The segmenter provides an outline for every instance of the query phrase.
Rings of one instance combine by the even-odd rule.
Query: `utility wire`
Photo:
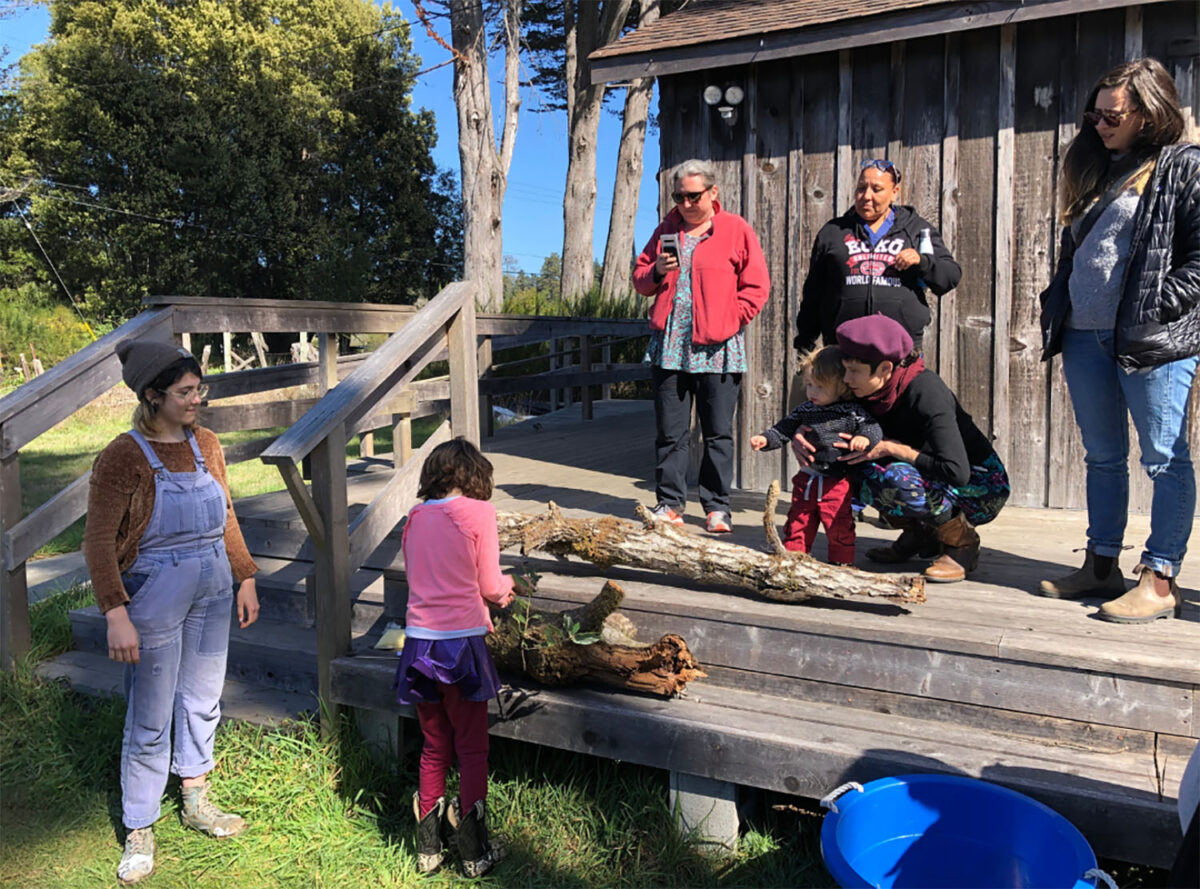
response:
[[[42,244],[23,209],[18,202],[14,193],[9,199],[21,218],[34,240],[51,270],[66,294],[72,306],[80,318],[82,324],[95,343],[97,336],[83,315],[71,291],[68,287]]]

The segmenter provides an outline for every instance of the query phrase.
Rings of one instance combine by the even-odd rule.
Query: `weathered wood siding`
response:
[[[982,430],[992,435],[1012,477],[1014,505],[1084,507],[1084,456],[1059,361],[1041,362],[1038,295],[1053,275],[1060,229],[1054,218],[1059,164],[1079,118],[1080,106],[1097,77],[1121,59],[1153,54],[1174,73],[1194,136],[1200,69],[1195,59],[1200,15],[1193,2],[1171,2],[981,29],[746,66],[663,77],[660,82],[661,170],[666,171],[689,157],[711,158],[718,166],[721,203],[756,226],[772,275],[772,299],[748,332],[751,371],[745,377],[738,423],[738,486],[762,490],[773,479],[790,477],[787,455],[753,453],[745,441],[786,411],[795,360],[790,340],[815,233],[826,220],[849,207],[862,158],[890,157],[904,172],[902,198],[938,227],[965,272],[960,287],[939,299],[929,294],[934,317],[925,339],[927,361],[949,383]],[[731,129],[700,98],[706,84],[742,83],[747,96]],[[1131,509],[1148,512],[1150,491],[1131,428]],[[1193,452],[1200,455],[1200,396],[1193,390],[1190,435]],[[660,190],[664,212],[670,185],[663,175]]]

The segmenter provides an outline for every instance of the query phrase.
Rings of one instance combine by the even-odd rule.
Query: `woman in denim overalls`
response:
[[[95,463],[89,499],[89,527],[84,547],[99,605],[107,618],[109,657],[126,665],[125,685],[128,704],[121,755],[122,818],[129,833],[117,875],[122,884],[132,884],[150,875],[154,867],[153,823],[158,819],[169,770],[182,777],[183,824],[219,838],[235,836],[247,827],[242,817],[220,811],[208,800],[206,776],[213,768],[213,740],[219,719],[234,592],[234,571],[225,545],[230,538],[238,548],[239,575],[254,571],[234,519],[232,535],[226,533],[230,511],[220,447],[212,433],[195,426],[196,410],[204,395],[199,366],[188,352],[162,343],[133,342],[119,348],[125,382],[139,395],[133,429],[108,445]],[[242,576],[236,595],[241,627],[257,619],[258,605],[252,576]],[[115,566],[121,572],[117,596],[110,595],[108,582]]]

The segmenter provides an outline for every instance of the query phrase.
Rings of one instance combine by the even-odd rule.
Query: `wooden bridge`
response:
[[[685,637],[710,676],[671,701],[587,688],[547,690],[516,682],[493,710],[492,734],[670,770],[673,789],[711,801],[713,813],[731,813],[739,785],[816,798],[844,782],[921,770],[965,774],[1007,785],[1046,802],[1080,826],[1100,855],[1158,865],[1168,864],[1180,837],[1174,806],[1184,762],[1200,736],[1200,595],[1187,588],[1184,619],[1130,627],[1096,621],[1094,602],[1063,602],[1034,597],[1037,580],[1073,563],[1086,523],[1078,512],[1010,508],[984,530],[980,568],[967,583],[929,588],[927,603],[912,608],[817,599],[801,604],[773,603],[742,590],[706,586],[647,572],[537,557],[540,606],[561,608],[592,598],[605,578],[618,578],[628,595],[623,610],[647,639],[669,631]],[[644,331],[637,323],[474,316],[466,287],[448,289],[421,312],[380,306],[372,326],[400,331],[367,357],[335,359],[328,336],[318,364],[213,376],[209,417],[234,429],[235,409],[220,407],[219,398],[325,376],[327,392],[317,403],[240,412],[266,428],[294,410],[289,431],[259,451],[282,470],[290,490],[240,500],[236,510],[259,565],[262,619],[247,630],[233,629],[229,687],[273,688],[315,708],[315,692],[332,708],[352,708],[361,724],[396,728],[407,714],[390,692],[395,655],[371,648],[388,619],[402,615],[404,575],[396,524],[413,500],[421,453],[405,435],[412,417],[449,409],[450,419],[423,447],[452,433],[479,435],[477,395],[491,386],[563,389],[637,377],[645,368],[589,364],[602,339]],[[482,438],[495,467],[497,508],[540,513],[553,500],[569,514],[632,517],[635,504],[653,501],[653,408],[648,402],[591,399],[585,386],[577,403]],[[160,302],[104,341],[76,382],[71,399],[81,406],[117,379],[113,349],[124,336],[225,329],[194,301]],[[42,538],[75,519],[70,488],[51,506],[4,525],[6,641],[21,621],[13,578]],[[348,330],[364,323],[355,306],[247,303],[233,329]],[[493,349],[563,337],[583,339],[577,365],[512,381],[488,378]],[[105,673],[103,620],[92,607],[72,615],[78,649],[47,669],[97,682]],[[11,464],[36,427],[59,421],[43,401],[0,402],[0,439]],[[342,460],[346,438],[385,425],[395,428],[393,459]],[[735,493],[735,541],[763,547],[760,493]],[[419,370],[438,358],[449,361],[449,379],[415,382]],[[895,535],[860,522],[859,551]],[[1143,535],[1147,522],[1134,517],[1129,539]],[[693,514],[688,527],[702,536],[702,520]]]

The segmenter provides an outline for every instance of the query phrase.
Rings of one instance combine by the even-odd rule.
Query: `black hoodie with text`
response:
[[[926,288],[940,296],[957,286],[962,272],[936,229],[910,206],[892,205],[895,217],[890,230],[871,248],[865,225],[853,208],[826,223],[817,234],[797,316],[796,348],[810,350],[820,335],[826,344],[836,344],[835,330],[842,322],[880,312],[904,325],[919,350],[923,331],[932,316],[926,298]],[[933,252],[922,254],[920,264],[899,272],[893,264],[895,256],[908,247],[919,252],[922,230],[928,229]]]

